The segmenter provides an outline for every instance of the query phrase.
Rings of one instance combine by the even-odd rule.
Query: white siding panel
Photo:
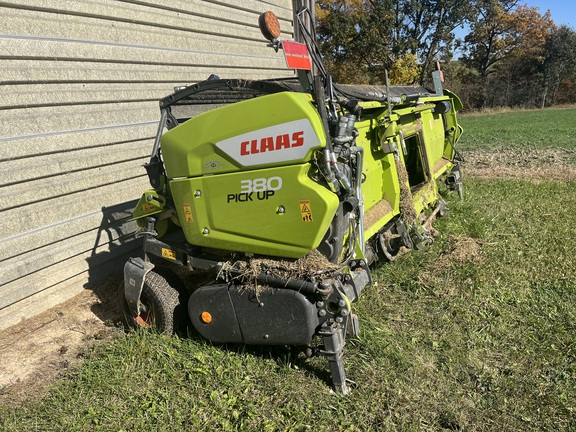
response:
[[[113,258],[124,256],[126,249],[126,244],[122,244],[114,242],[111,242],[105,245],[78,255],[72,257],[36,272],[30,273],[23,275],[18,279],[3,285],[0,298],[0,308],[9,306],[21,300],[76,276],[92,271],[99,266],[106,265],[108,261],[115,259]]]
[[[0,264],[4,265],[8,260],[23,256],[28,252],[38,251],[47,246],[62,244],[80,234],[91,233],[94,243],[100,244],[112,233],[120,232],[123,236],[132,233],[133,224],[123,224],[131,215],[131,211],[136,201],[128,202],[103,207],[85,214],[78,215],[72,218],[43,226],[39,228],[20,233],[16,233],[0,241]]]
[[[5,183],[4,187],[0,187],[0,197],[8,186],[15,187],[24,182],[35,180],[42,181],[58,175],[71,175],[92,168],[104,168],[117,164],[130,163],[126,173],[138,170],[141,174],[145,172],[137,166],[140,161],[146,161],[153,144],[152,140],[141,141],[137,140],[108,146],[104,149],[99,147],[83,149],[62,153],[56,162],[52,154],[45,154],[34,157],[34,170],[30,170],[30,159],[26,158],[7,160],[0,164],[0,178],[10,179],[11,183]]]
[[[111,83],[107,84],[83,83],[58,84],[54,83],[42,84],[29,84],[18,87],[10,86],[0,87],[0,97],[4,109],[29,108],[47,106],[97,104],[116,102],[155,102],[167,95],[176,82],[172,86],[165,84],[150,84],[146,86],[130,83]]]
[[[62,280],[55,285],[50,287],[46,287],[41,291],[27,298],[23,298],[16,303],[0,309],[0,324],[3,329],[19,323],[24,320],[32,317],[41,312],[58,305],[64,301],[82,292],[86,287],[86,280],[88,279],[85,272],[73,278],[66,280]]]
[[[156,65],[141,64],[92,62],[88,63],[77,61],[62,61],[47,59],[41,61],[25,59],[9,60],[0,58],[1,80],[6,85],[16,85],[21,84],[23,88],[31,83],[48,84],[56,84],[77,83],[83,84],[96,83],[115,83],[140,84],[166,83],[166,94],[170,93],[175,85],[190,84],[208,78],[210,74],[215,73],[224,78],[269,78],[273,75],[278,76],[286,75],[285,65],[281,63],[281,69],[276,69],[265,66],[250,68],[237,67],[232,64],[208,66],[198,66],[191,68],[185,65],[181,66],[164,65],[160,68]],[[269,67],[276,65],[268,63]]]
[[[0,284],[4,285],[51,266],[60,263],[65,262],[71,258],[83,254],[90,253],[95,256],[102,247],[106,248],[119,246],[121,242],[134,241],[134,237],[130,232],[135,229],[135,222],[131,223],[127,223],[123,229],[103,233],[95,230],[80,234],[63,241],[30,251],[6,261],[2,263],[3,272],[0,275]],[[10,303],[3,295],[0,299],[0,305],[5,305]],[[8,289],[3,286],[3,290]]]
[[[106,127],[108,125],[118,125],[135,124],[143,122],[157,122],[158,112],[157,104],[135,102],[137,103],[126,103],[71,106],[62,106],[57,109],[51,107],[29,108],[0,111],[0,135],[9,138],[17,138],[41,134],[48,132],[57,133]],[[17,142],[19,139],[5,140],[6,144],[0,148],[0,160],[10,158],[11,143]],[[48,121],[51,128],[45,127]],[[78,143],[78,147],[82,147],[82,143]]]
[[[22,183],[17,183],[0,189],[0,207],[4,211],[22,207],[31,203],[38,203],[57,198],[68,200],[71,194],[89,191],[109,185],[115,185],[129,178],[142,177],[142,170],[135,169],[140,165],[147,162],[146,158],[139,157],[135,160],[129,159],[125,162],[108,164],[104,166],[100,165],[100,160],[92,161],[99,166],[55,176],[50,176]],[[140,184],[145,187],[145,181]]]
[[[292,76],[293,72],[285,69],[283,57],[266,46],[259,33],[257,19],[261,12],[271,10],[279,16],[286,39],[291,37],[292,3],[287,0],[173,0],[169,2],[154,0],[2,0],[0,4],[0,213],[0,330],[56,304],[79,292],[89,283],[93,286],[109,271],[122,268],[127,256],[138,254],[141,242],[134,238],[135,223],[128,221],[136,201],[149,184],[141,164],[147,161],[159,120],[158,100],[172,92],[174,87],[196,83],[214,73],[223,78],[257,79]]]
[[[168,47],[163,47],[159,45],[135,45],[124,43],[114,43],[98,42],[87,39],[81,40],[73,40],[57,38],[6,36],[0,36],[0,51],[6,55],[14,57],[21,53],[26,53],[27,57],[39,60],[51,60],[88,61],[119,63],[141,64],[168,65],[216,67],[223,63],[230,63],[239,68],[254,68],[254,64],[270,65],[279,70],[285,62],[282,57],[267,53],[268,55],[251,52],[227,52],[223,51]],[[210,40],[206,40],[203,45],[210,44]]]
[[[146,179],[140,176],[126,180],[110,183],[94,189],[83,189],[81,184],[78,191],[62,197],[57,196],[48,200],[39,201],[35,199],[35,190],[30,188],[27,192],[30,202],[26,205],[1,212],[2,224],[0,228],[0,238],[5,239],[63,221],[71,219],[77,216],[89,213],[103,207],[113,206],[118,203],[132,200],[140,197],[141,193],[148,187]],[[2,243],[0,243],[0,251],[2,248]]]
[[[116,123],[90,128],[44,131],[36,133],[0,138],[0,164],[7,160],[76,150],[98,147],[102,147],[104,152],[104,147],[111,145],[149,138],[153,138],[158,126],[158,119],[127,124]],[[6,121],[16,121],[17,117],[11,118],[7,114]],[[3,181],[11,181],[10,176]],[[0,118],[2,113],[0,110]]]
[[[77,15],[68,15],[65,10],[51,14],[28,10],[14,9],[6,12],[5,17],[10,19],[6,28],[8,34],[24,34],[41,37],[48,34],[52,37],[72,39],[90,39],[108,43],[121,42],[142,45],[176,46],[184,48],[198,46],[196,41],[210,41],[222,50],[229,50],[237,44],[229,42],[244,42],[246,49],[263,51],[265,46],[253,19],[250,24],[209,21],[204,18],[192,16],[175,17],[171,14],[158,9],[142,12],[138,10],[130,11],[132,17],[124,20],[110,21],[107,16],[93,14]]]

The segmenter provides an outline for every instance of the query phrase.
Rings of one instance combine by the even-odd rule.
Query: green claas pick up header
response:
[[[390,261],[411,250],[426,248],[432,241],[431,219],[448,211],[438,189],[440,181],[461,194],[462,186],[455,146],[462,132],[455,115],[462,105],[457,96],[442,88],[440,71],[434,72],[434,92],[418,86],[338,85],[324,69],[314,36],[311,11],[303,6],[295,15],[295,28],[299,42],[279,41],[280,27],[274,14],[266,11],[259,19],[261,30],[276,52],[283,51],[289,67],[297,69],[298,78],[254,81],[215,78],[180,89],[160,101],[161,119],[150,162],[145,165],[151,185],[135,208],[133,218],[138,221],[144,241],[144,258],[132,258],[125,264],[125,282],[121,298],[127,320],[134,326],[153,327],[170,335],[179,324],[188,324],[198,333],[212,342],[301,346],[305,354],[326,356],[335,390],[348,394],[343,358],[345,339],[358,335],[360,322],[351,307],[371,281],[370,265],[378,261]],[[188,270],[177,274],[205,281],[189,293],[183,281],[161,264],[169,262]]]

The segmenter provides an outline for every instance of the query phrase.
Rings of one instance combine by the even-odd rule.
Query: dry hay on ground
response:
[[[454,264],[461,264],[468,262],[481,263],[484,259],[482,252],[482,247],[486,241],[461,235],[449,235],[448,238],[450,243],[450,247],[444,251],[439,259],[435,261],[435,265],[443,267],[450,266]]]
[[[567,149],[502,149],[491,151],[477,150],[465,152],[464,173],[472,177],[483,179],[492,179],[497,178],[526,180],[537,182],[549,180],[556,181],[570,181],[576,180],[576,151]]]
[[[482,249],[486,242],[482,240],[461,235],[448,235],[449,245],[442,253],[440,257],[432,262],[429,267],[423,270],[418,277],[418,282],[421,286],[433,289],[436,294],[441,295],[453,296],[458,294],[458,287],[452,284],[450,275],[455,267],[466,263],[481,264],[485,259]]]

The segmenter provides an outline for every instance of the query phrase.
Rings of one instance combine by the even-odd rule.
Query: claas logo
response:
[[[244,156],[261,153],[269,152],[303,146],[304,142],[304,131],[298,131],[291,134],[284,134],[256,139],[241,142],[240,156]]]

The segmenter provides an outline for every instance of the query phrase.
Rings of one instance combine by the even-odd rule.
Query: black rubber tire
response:
[[[140,300],[140,315],[134,317],[129,308],[122,288],[121,291],[121,299],[124,317],[130,327],[149,329],[167,335],[171,335],[181,330],[185,330],[187,326],[187,292],[183,283],[172,273],[163,269],[149,271],[145,279]]]

